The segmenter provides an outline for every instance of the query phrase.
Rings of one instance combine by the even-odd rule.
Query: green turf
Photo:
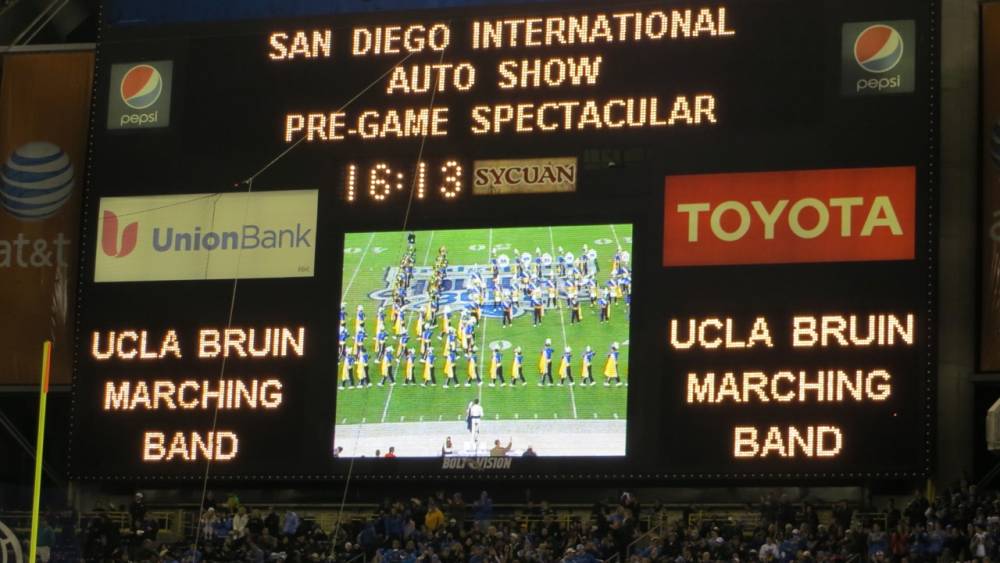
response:
[[[451,420],[461,419],[469,400],[480,397],[487,419],[626,419],[627,387],[603,387],[604,358],[612,342],[620,342],[619,370],[623,381],[628,381],[628,323],[623,302],[613,308],[611,322],[600,325],[596,308],[591,309],[587,299],[583,307],[583,322],[571,325],[569,310],[547,310],[542,326],[532,328],[530,312],[515,319],[512,327],[502,328],[500,319],[485,316],[476,332],[480,371],[485,385],[444,389],[442,346],[435,336],[437,388],[395,386],[391,391],[388,386],[344,391],[337,394],[337,424]],[[598,283],[606,282],[617,243],[632,253],[631,225],[586,226],[430,231],[416,233],[416,266],[432,266],[439,246],[447,246],[450,266],[489,264],[490,247],[513,258],[513,249],[532,252],[537,248],[554,255],[557,246],[578,255],[585,244],[597,250],[600,269]],[[372,382],[379,383],[373,343],[377,302],[369,294],[385,288],[386,269],[397,265],[406,243],[405,232],[347,234],[345,241],[343,300],[347,305],[349,328],[353,335],[353,312],[360,302],[366,309]],[[523,347],[528,386],[488,388],[489,345],[496,340],[506,340],[513,345],[503,353],[504,375],[509,380],[514,345]],[[546,338],[553,340],[553,378],[558,382],[557,365],[565,345],[572,347],[575,387],[538,387],[538,356]],[[597,386],[583,387],[579,384],[580,355],[587,344],[596,351],[593,371]],[[455,373],[464,384],[466,361],[460,358]],[[417,347],[411,324],[411,346]],[[415,371],[418,381],[421,373],[419,362]]]

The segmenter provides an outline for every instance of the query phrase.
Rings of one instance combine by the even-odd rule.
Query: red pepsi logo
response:
[[[902,37],[896,29],[886,24],[874,24],[862,30],[855,40],[853,52],[857,64],[867,71],[873,73],[883,73],[892,70],[901,60],[903,56],[904,44]]]
[[[163,90],[163,80],[159,71],[153,66],[146,64],[139,64],[129,69],[122,78],[120,86],[120,94],[124,103],[132,109],[140,110],[148,108],[157,102]]]

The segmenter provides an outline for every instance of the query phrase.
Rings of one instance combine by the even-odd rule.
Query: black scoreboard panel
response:
[[[936,3],[929,1],[838,2],[763,0],[738,3],[646,2],[559,3],[166,28],[108,30],[100,49],[81,274],[71,473],[79,477],[201,477],[209,457],[213,476],[318,478],[354,475],[637,475],[692,479],[741,476],[788,478],[922,475],[929,471],[934,338],[934,222],[936,143]],[[632,305],[628,328],[625,456],[511,458],[510,464],[466,458],[345,459],[333,456],[338,380],[338,311],[351,257],[344,255],[347,233],[631,224]],[[194,279],[168,275],[146,281],[94,281],[108,234],[108,198],[317,190],[313,269],[292,274]],[[574,192],[487,195],[473,192],[486,160],[575,159]],[[189,398],[220,381],[245,382],[243,407],[169,406],[185,382]],[[261,354],[212,354],[226,332],[246,345],[253,328]],[[126,86],[122,73],[147,62],[159,71],[154,79]],[[130,127],[159,107],[157,127]],[[447,413],[464,433],[464,402]],[[524,362],[532,388],[538,376],[537,357]],[[615,246],[595,247],[606,269]],[[148,383],[150,399],[134,400],[139,381]],[[541,419],[537,432],[572,422]],[[594,370],[600,383],[606,350],[600,349]],[[407,248],[403,240],[383,252],[399,256]]]

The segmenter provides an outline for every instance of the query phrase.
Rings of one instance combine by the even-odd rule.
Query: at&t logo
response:
[[[0,238],[0,270],[8,268],[67,268],[71,241],[60,229],[55,234],[37,225],[56,215],[72,197],[75,182],[73,166],[68,155],[58,145],[45,141],[33,141],[18,147],[0,167],[0,206],[13,218],[24,223],[26,228],[9,239]],[[56,219],[55,225],[62,224]]]

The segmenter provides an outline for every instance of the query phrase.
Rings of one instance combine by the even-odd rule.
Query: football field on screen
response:
[[[597,305],[592,307],[588,296],[581,294],[582,322],[574,324],[561,292],[558,308],[547,308],[541,325],[533,326],[530,306],[517,307],[512,325],[505,328],[489,294],[475,334],[481,385],[466,386],[467,360],[460,356],[454,370],[461,386],[444,388],[444,344],[436,329],[432,343],[436,357],[436,386],[421,387],[422,364],[418,361],[414,372],[418,385],[403,386],[402,364],[396,367],[396,385],[380,387],[379,363],[375,357],[376,312],[381,304],[389,311],[392,280],[407,246],[407,232],[347,233],[345,240],[342,302],[346,306],[348,331],[354,336],[354,315],[359,304],[366,312],[372,388],[337,389],[334,447],[344,447],[342,457],[371,457],[393,446],[398,457],[426,457],[440,455],[445,438],[451,436],[457,454],[485,455],[495,439],[513,442],[513,455],[530,446],[541,456],[619,456],[625,453],[630,344],[628,310],[622,299],[611,306],[610,322],[600,324]],[[452,326],[457,325],[458,311],[470,303],[462,280],[478,267],[488,283],[490,258],[494,254],[514,260],[522,254],[579,255],[587,248],[597,253],[597,284],[602,288],[609,278],[613,256],[618,248],[632,254],[632,229],[630,225],[575,226],[415,231],[415,279],[420,279],[425,267],[432,267],[441,247],[446,247],[452,291],[443,292],[442,307],[451,311]],[[547,338],[551,340],[554,386],[539,387],[539,356]],[[605,386],[604,365],[613,342],[619,344],[619,372],[623,386]],[[496,344],[503,352],[503,373],[508,386],[489,387],[490,352]],[[472,399],[479,399],[484,411],[478,440],[466,428],[466,408]],[[526,385],[511,385],[511,363],[515,347],[523,348]],[[558,365],[567,346],[571,349],[574,386],[559,386]],[[594,350],[593,375],[596,385],[581,385],[581,355],[588,345]],[[406,311],[411,347],[419,349],[415,332],[416,311]],[[396,341],[389,329],[388,345],[395,347]],[[412,291],[410,299],[420,307]]]

